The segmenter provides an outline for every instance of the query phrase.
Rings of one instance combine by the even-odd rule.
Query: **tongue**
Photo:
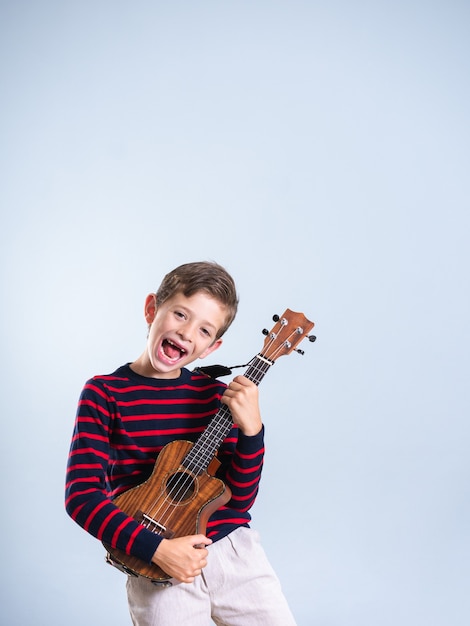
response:
[[[169,358],[174,359],[180,356],[181,354],[180,350],[171,344],[166,341],[165,341],[163,345],[163,348],[165,353]]]

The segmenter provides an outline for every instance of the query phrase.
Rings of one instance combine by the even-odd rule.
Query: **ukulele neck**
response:
[[[183,460],[182,465],[187,469],[197,474],[199,474],[206,470],[223,441],[229,433],[233,425],[233,421],[230,411],[227,406],[223,405],[194,444],[189,452]],[[250,362],[244,376],[258,386],[261,381],[273,363],[261,354],[257,354]]]

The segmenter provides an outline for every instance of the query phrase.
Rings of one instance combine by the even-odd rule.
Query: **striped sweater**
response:
[[[94,377],[86,383],[80,397],[67,467],[66,490],[66,510],[71,517],[88,532],[106,544],[149,562],[162,538],[121,511],[113,504],[113,498],[129,488],[141,483],[150,476],[158,454],[167,443],[176,439],[195,441],[218,410],[225,387],[224,383],[184,368],[179,379],[156,379],[139,376],[127,364],[117,369],[113,374]],[[264,456],[263,431],[258,436],[246,437],[234,426],[220,447],[218,457],[222,464],[217,474],[232,491],[232,499],[209,518],[206,533],[214,542],[240,526],[248,526],[251,517],[249,513],[257,495]]]

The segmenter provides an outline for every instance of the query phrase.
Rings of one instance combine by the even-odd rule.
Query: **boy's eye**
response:
[[[205,328],[203,328],[201,329],[203,334],[207,336],[210,336],[211,334],[209,330]]]
[[[184,318],[184,313],[183,313],[179,311],[175,311],[175,316],[176,316],[180,318]]]

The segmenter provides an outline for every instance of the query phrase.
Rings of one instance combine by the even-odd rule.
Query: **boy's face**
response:
[[[150,326],[145,363],[146,375],[161,378],[177,378],[180,374],[180,369],[197,359],[206,357],[221,345],[222,340],[217,338],[217,334],[224,324],[227,312],[226,307],[217,300],[201,291],[189,297],[179,293],[157,306],[155,294],[147,296],[145,307],[145,319]]]

